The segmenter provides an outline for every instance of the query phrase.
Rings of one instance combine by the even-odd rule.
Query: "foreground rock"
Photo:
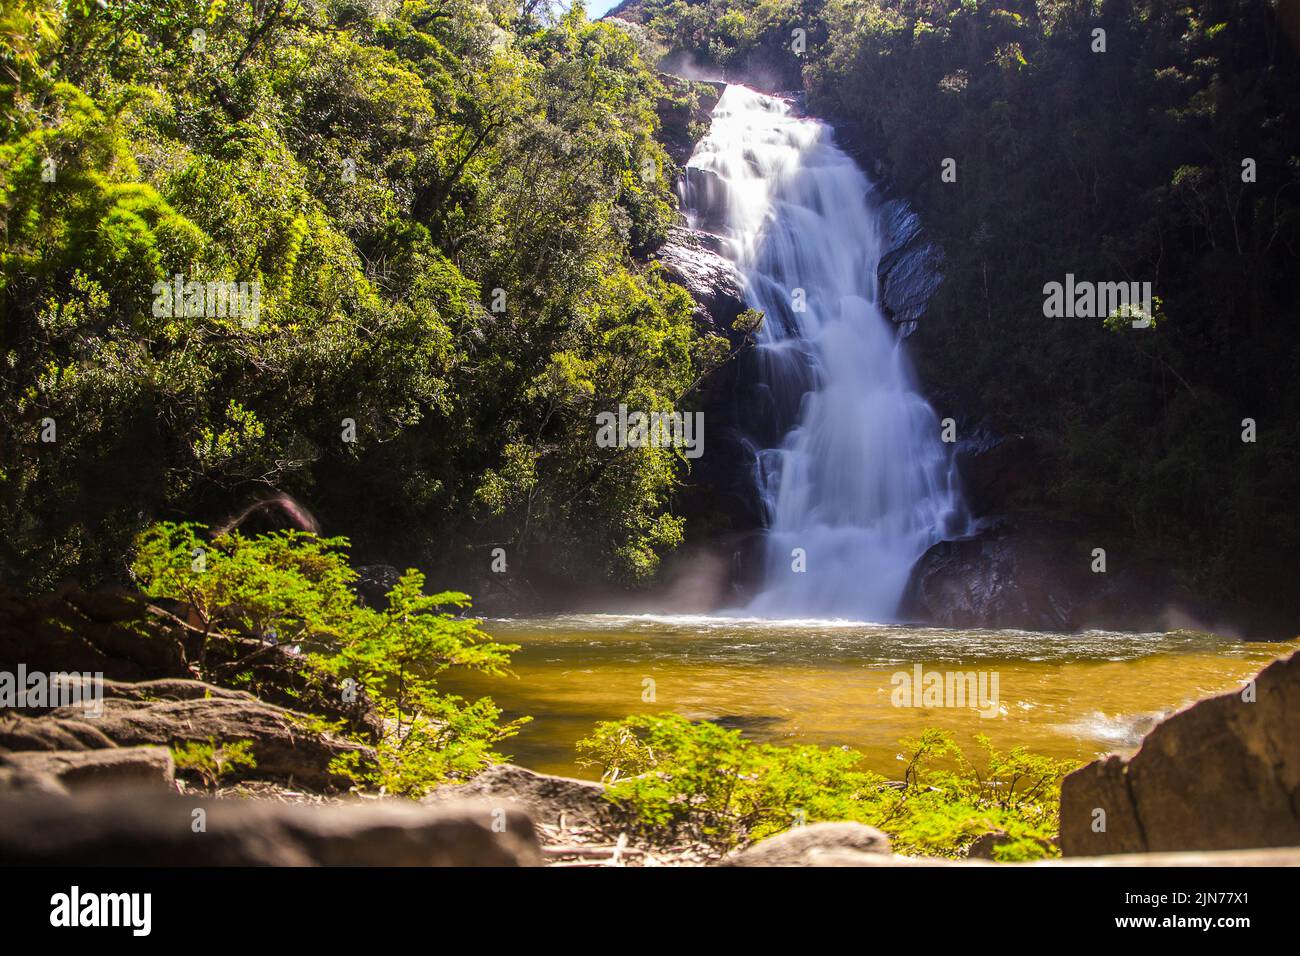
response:
[[[1186,868],[1261,867],[1300,866],[1300,846],[1292,848],[1171,853],[1150,853],[1093,857],[1057,858],[1015,863],[1002,863],[989,860],[916,857],[887,854],[861,853],[836,855],[832,850],[825,858],[806,865],[888,868],[998,868],[1025,867],[1054,869],[1063,868],[1160,868],[1181,867]]]
[[[460,802],[431,808],[397,801],[312,807],[256,801],[195,799],[118,791],[70,797],[19,795],[0,798],[0,859],[11,865],[276,866],[536,866],[541,859],[532,824],[525,814],[477,802]]]
[[[16,715],[0,718],[0,751],[82,751],[145,745],[169,746],[183,741],[251,741],[256,767],[247,775],[282,780],[315,789],[348,785],[348,779],[329,772],[328,766],[333,759],[353,751],[369,755],[368,747],[320,732],[310,718],[243,693],[184,679],[128,684],[105,681],[101,716],[89,716],[82,707],[64,707],[39,717]]]
[[[605,830],[618,825],[618,815],[612,803],[605,798],[605,787],[597,782],[538,773],[513,764],[500,764],[488,768],[464,784],[450,784],[440,787],[421,802],[436,805],[452,800],[477,799],[494,805],[520,810],[529,814],[538,824],[563,829],[586,827]]]
[[[74,752],[27,752],[0,754],[0,789],[31,789],[58,793],[104,787],[152,787],[160,791],[170,790],[174,785],[174,762],[169,750],[163,747],[145,746]]]
[[[818,823],[798,827],[764,840],[724,858],[719,865],[748,867],[763,866],[846,866],[865,865],[862,858],[892,859],[888,837],[879,830],[859,823],[841,822],[837,823]]]
[[[1132,757],[1112,755],[1085,766],[1064,779],[1061,797],[1061,847],[1066,856],[1293,846],[1300,846],[1300,652],[1267,666],[1254,680],[1252,701],[1249,686],[1204,700],[1176,713],[1155,727]]]

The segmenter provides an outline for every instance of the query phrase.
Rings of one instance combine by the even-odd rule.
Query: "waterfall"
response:
[[[835,145],[828,125],[794,115],[789,102],[730,84],[714,109],[711,129],[688,162],[683,195],[693,227],[717,233],[744,280],[746,303],[766,314],[754,366],[760,397],[755,431],[777,436],[775,444],[753,443],[755,482],[767,519],[763,587],[748,612],[771,617],[847,617],[880,622],[895,621],[912,566],[933,543],[963,532],[966,520],[949,447],[941,441],[938,417],[918,391],[896,327],[880,313],[877,273],[884,232],[871,184],[853,160]]]

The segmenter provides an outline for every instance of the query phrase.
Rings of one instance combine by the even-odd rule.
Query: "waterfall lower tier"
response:
[[[695,227],[721,234],[724,251],[744,277],[746,302],[765,313],[757,363],[762,413],[787,420],[761,423],[763,432],[785,435],[776,447],[754,447],[754,475],[768,523],[763,588],[748,612],[771,617],[848,617],[882,622],[894,619],[913,564],[936,541],[962,533],[967,522],[950,453],[933,410],[917,390],[896,329],[880,312],[877,273],[883,242],[878,205],[870,200],[871,184],[852,159],[834,144],[829,126],[793,115],[788,102],[732,84],[715,107],[711,129],[688,163],[683,196]]]

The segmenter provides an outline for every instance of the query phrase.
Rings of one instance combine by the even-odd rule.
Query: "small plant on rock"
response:
[[[216,790],[222,779],[230,772],[238,768],[253,769],[258,765],[252,751],[253,741],[246,740],[218,742],[210,736],[207,741],[188,741],[172,745],[171,750],[177,771],[193,773],[199,777],[208,789]]]

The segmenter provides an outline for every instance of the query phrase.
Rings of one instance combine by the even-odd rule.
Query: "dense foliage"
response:
[[[1074,764],[1026,753],[1023,748],[998,753],[982,735],[976,742],[984,754],[983,767],[972,762],[947,732],[932,730],[902,742],[906,762],[903,779],[892,784],[877,774],[858,769],[862,756],[851,749],[754,743],[735,730],[670,714],[634,716],[597,725],[591,736],[577,743],[582,764],[600,768],[611,798],[654,838],[682,837],[698,840],[724,851],[800,825],[820,821],[855,821],[875,825],[890,835],[895,852],[932,856],[960,856],[981,834],[998,834],[993,852],[998,860],[1030,859],[1058,853],[1052,841],[1059,827],[1059,782]]]
[[[574,13],[542,22],[533,3],[414,0],[399,5],[302,0],[130,0],[122,2],[19,0],[4,4],[0,72],[0,389],[0,575],[38,590],[71,573],[89,581],[123,573],[132,536],[157,516],[218,520],[271,488],[296,494],[330,530],[348,534],[372,555],[456,570],[489,567],[490,547],[503,546],[514,569],[541,543],[555,570],[591,569],[626,582],[644,579],[683,533],[668,504],[685,464],[672,448],[600,449],[593,442],[595,412],[618,406],[671,410],[726,347],[695,332],[687,296],[632,259],[662,238],[671,220],[670,163],[654,137],[659,84],[627,34]],[[230,283],[232,305],[198,284]]]
[[[1164,558],[1201,592],[1247,604],[1299,606],[1291,587],[1300,548],[1300,343],[1294,333],[1300,288],[1300,17],[1293,4],[1235,0],[705,0],[631,0],[618,15],[636,19],[663,50],[756,82],[806,86],[809,111],[835,121],[840,137],[878,177],[911,201],[947,255],[946,281],[911,343],[929,392],[970,438],[982,430],[1029,436],[1037,469],[999,487],[994,509],[1041,511],[1078,522],[1097,540]],[[1154,328],[1134,329],[1082,318],[1044,318],[1044,285],[1070,274],[1084,281],[1152,282],[1165,319]],[[1245,418],[1255,422],[1255,442],[1242,441]],[[944,160],[955,160],[955,182],[943,179]],[[804,52],[792,50],[796,30],[805,31]]]
[[[469,601],[460,593],[423,594],[424,575],[409,569],[389,592],[382,610],[361,605],[352,589],[357,574],[347,564],[346,540],[292,532],[246,537],[236,533],[204,538],[196,525],[157,524],[138,539],[133,572],[144,595],[174,603],[203,637],[193,665],[196,675],[210,682],[261,691],[250,675],[257,656],[288,654],[299,663],[311,693],[299,693],[302,708],[319,716],[311,729],[343,732],[345,728],[311,705],[325,698],[367,706],[378,723],[373,762],[356,751],[332,768],[363,786],[419,796],[443,780],[465,777],[500,759],[494,745],[514,734],[521,721],[500,724],[500,711],[487,697],[472,702],[437,690],[437,676],[453,666],[502,676],[517,645],[499,644],[479,629],[477,621],[456,615]],[[177,753],[184,767],[212,782],[242,759],[235,743],[195,742]],[[244,642],[234,654],[209,655],[210,643]]]
[[[511,569],[644,582],[685,531],[674,497],[686,463],[669,448],[600,449],[592,439],[595,413],[619,405],[660,410],[693,400],[692,385],[725,355],[725,344],[693,330],[686,295],[634,261],[662,239],[672,219],[671,164],[656,139],[657,56],[779,88],[805,85],[809,110],[835,120],[841,137],[880,179],[911,200],[946,253],[946,282],[911,342],[928,392],[968,439],[984,433],[1028,435],[1033,462],[999,487],[990,510],[1042,512],[1073,521],[1109,547],[1163,558],[1200,592],[1245,605],[1300,601],[1288,584],[1300,552],[1300,348],[1290,330],[1300,292],[1300,36],[1284,5],[1215,0],[630,0],[616,11],[625,28],[504,0],[410,0],[399,6],[322,0],[141,0],[112,4],[18,0],[0,13],[0,315],[0,575],[28,589],[122,574],[131,537],[156,517],[220,520],[261,492],[291,491],[366,559],[414,563],[473,587],[500,546]],[[1151,281],[1163,321],[1149,329],[1043,316],[1043,286],[1069,274],[1091,281]],[[176,279],[256,284],[257,314],[215,315],[186,292],[160,310],[158,288]]]

